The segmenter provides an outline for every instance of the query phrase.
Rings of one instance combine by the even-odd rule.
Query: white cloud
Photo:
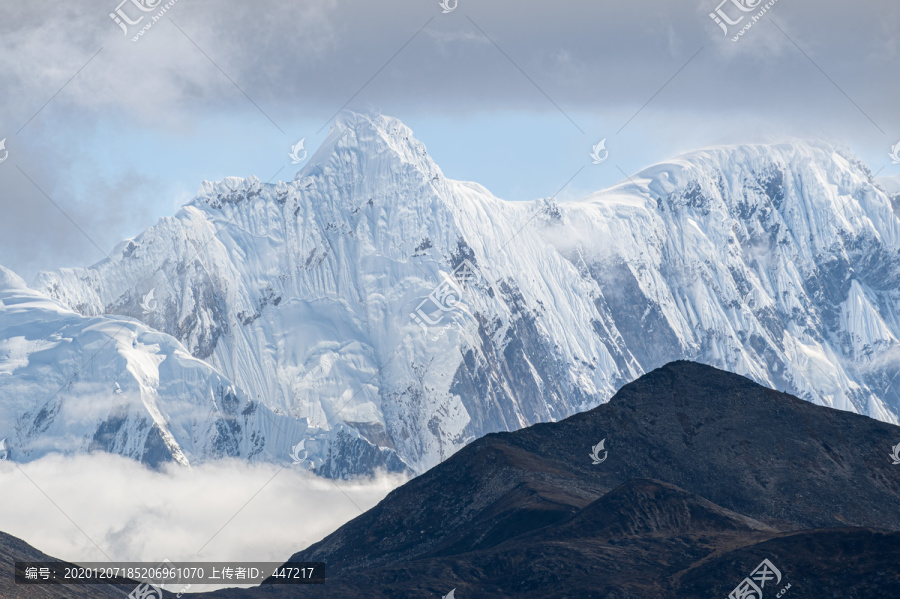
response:
[[[407,479],[384,475],[352,482],[335,482],[315,476],[301,469],[228,460],[191,468],[174,467],[161,472],[149,470],[136,462],[113,455],[97,453],[89,456],[67,457],[54,455],[23,465],[0,461],[0,530],[22,539],[51,556],[74,562],[106,561],[104,554],[115,561],[262,561],[279,562],[315,542],[374,505]]]

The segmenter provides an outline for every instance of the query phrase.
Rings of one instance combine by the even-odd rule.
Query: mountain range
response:
[[[765,597],[868,599],[900,596],[900,467],[890,458],[891,448],[900,442],[900,427],[844,411],[820,406],[757,384],[747,378],[692,362],[673,362],[622,387],[608,403],[555,423],[538,424],[515,432],[488,434],[389,494],[383,501],[315,544],[296,553],[286,563],[325,561],[327,581],[320,585],[272,585],[202,594],[210,599],[246,599],[294,597],[477,599],[493,598],[690,599]],[[35,550],[0,534],[0,563],[33,555]],[[51,587],[15,587],[20,597],[44,597]],[[98,597],[113,596],[111,587],[96,587]],[[738,594],[756,587],[762,593]]]
[[[539,424],[516,432],[491,434],[477,440],[441,464],[392,492],[377,506],[291,558],[290,562],[325,561],[328,580],[325,585],[262,587],[246,591],[220,591],[210,595],[218,599],[266,597],[445,597],[453,588],[457,599],[512,597],[634,599],[726,597],[748,577],[763,588],[762,597],[872,599],[898,596],[900,587],[900,469],[890,458],[891,447],[900,441],[900,427],[814,404],[757,384],[743,377],[691,362],[673,362],[626,385],[606,404],[556,423]],[[772,568],[765,584],[752,575],[766,559]],[[602,439],[607,442],[599,464],[590,449]]]
[[[30,460],[49,452],[105,449],[153,464],[168,461],[190,463],[226,456],[301,464],[325,476],[348,477],[383,470],[422,473],[486,434],[556,421],[600,405],[625,383],[673,360],[690,359],[735,372],[811,402],[897,424],[900,405],[898,371],[900,324],[900,196],[885,190],[865,165],[848,153],[821,141],[708,148],[644,169],[621,184],[576,201],[505,202],[477,184],[447,179],[406,125],[393,118],[345,113],[292,181],[269,184],[252,177],[203,184],[197,196],[178,212],[119,245],[98,265],[40,273],[29,288],[5,270],[0,282],[0,399],[5,407],[0,432],[13,459]]]

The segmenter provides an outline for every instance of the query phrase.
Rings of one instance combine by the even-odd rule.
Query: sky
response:
[[[649,165],[704,146],[823,138],[856,154],[880,175],[900,175],[888,154],[900,138],[898,4],[882,1],[857,4],[824,0],[778,0],[734,43],[730,38],[767,4],[758,0],[710,0],[625,2],[460,0],[445,14],[437,0],[385,0],[377,3],[328,0],[238,2],[234,0],[86,0],[58,5],[0,1],[0,136],[9,154],[0,165],[0,263],[31,281],[39,270],[96,263],[120,241],[135,235],[190,200],[204,180],[255,175],[264,181],[289,180],[302,165],[291,165],[288,152],[302,138],[311,155],[341,109],[395,116],[411,127],[448,178],[477,181],[504,200],[521,201],[553,196],[568,202],[615,183]],[[730,19],[745,18],[725,34],[709,15],[719,9]],[[590,162],[591,147],[605,139],[610,158],[599,166]],[[117,10],[138,24],[121,28],[109,15]]]
[[[824,139],[856,154],[881,176],[900,176],[888,153],[900,141],[899,4],[882,0],[858,4],[828,0],[777,0],[756,23],[750,20],[767,4],[759,0],[616,1],[446,0],[446,14],[437,0],[344,1],[340,0],[82,0],[60,4],[0,0],[0,197],[0,262],[30,282],[40,270],[93,264],[116,246],[191,200],[203,181],[255,175],[264,181],[290,180],[303,165],[290,165],[289,149],[303,138],[311,156],[341,109],[390,115],[410,126],[448,178],[479,182],[503,200],[525,201],[554,196],[572,202],[657,162],[710,145]],[[227,524],[200,557],[204,559],[283,559],[376,503],[403,480],[384,477],[345,485],[288,470],[275,475],[272,466],[233,463],[157,472],[114,455],[52,456],[20,467],[0,461],[0,528],[59,558],[139,560],[190,560],[212,532]],[[603,139],[610,157],[596,166],[588,154]],[[739,23],[724,32],[709,15],[718,11]],[[138,24],[122,29],[110,15],[118,12]],[[242,512],[238,508],[260,487],[264,490]],[[752,22],[736,43],[731,36]]]

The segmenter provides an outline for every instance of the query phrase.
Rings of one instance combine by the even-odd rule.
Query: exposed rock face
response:
[[[300,589],[292,597],[441,597],[456,587],[456,597],[627,597],[635,599],[725,597],[766,558],[778,569],[782,579],[771,595],[791,583],[790,596],[888,597],[900,591],[900,508],[900,473],[887,454],[900,438],[900,427],[817,405],[760,386],[745,378],[689,362],[675,362],[650,373],[623,388],[609,403],[558,423],[540,424],[512,433],[493,434],[476,441],[440,465],[391,493],[383,502],[318,543],[292,556],[291,561],[326,561],[330,582],[322,588]],[[590,448],[605,437],[608,457],[598,465],[589,457]],[[245,596],[285,596],[278,587]]]

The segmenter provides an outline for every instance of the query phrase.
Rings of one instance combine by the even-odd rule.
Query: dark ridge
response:
[[[765,586],[763,597],[869,599],[900,596],[900,470],[887,455],[900,440],[900,427],[853,414],[818,406],[711,367],[688,362],[672,362],[623,387],[609,403],[557,423],[540,424],[512,433],[496,433],[479,439],[428,472],[390,493],[382,502],[317,543],[291,557],[291,561],[325,561],[328,579],[326,585],[286,586],[267,584],[251,590],[223,590],[207,595],[216,598],[252,597],[441,598],[454,589],[456,599],[499,597],[605,599],[724,598],[767,558],[781,577]],[[603,450],[591,451],[603,439]]]
[[[69,585],[16,585],[15,580],[15,562],[57,562],[60,568],[74,565],[48,556],[16,537],[0,532],[0,598],[41,599],[121,599],[133,591],[138,583],[133,581],[127,584]]]

